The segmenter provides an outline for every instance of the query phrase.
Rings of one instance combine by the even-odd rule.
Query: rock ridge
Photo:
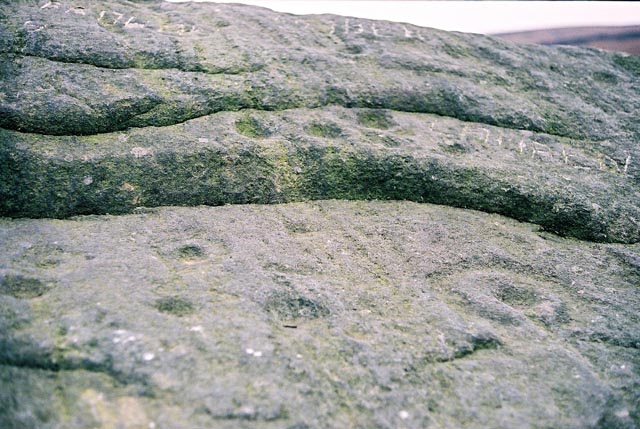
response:
[[[2,41],[0,45],[0,132],[3,141],[0,160],[6,172],[0,180],[0,216],[64,218],[84,214],[128,213],[140,206],[288,202],[332,198],[361,199],[398,199],[429,202],[494,212],[539,225],[547,230],[585,240],[630,243],[640,240],[638,121],[640,90],[633,58],[594,50],[515,45],[487,37],[444,32],[395,23],[331,16],[305,17],[274,13],[266,9],[229,5],[110,2],[48,2],[21,1],[0,6]],[[317,117],[311,124],[304,119],[307,113]],[[222,131],[220,117],[227,121],[227,129]]]
[[[603,167],[593,155],[594,148],[568,139],[477,124],[467,124],[433,115],[418,115],[375,109],[346,109],[345,108],[293,109],[281,112],[227,112],[177,125],[93,136],[56,137],[1,131],[5,144],[0,156],[9,173],[0,179],[0,190],[7,196],[0,205],[0,213],[12,216],[63,218],[81,214],[129,213],[141,206],[247,203],[277,203],[331,198],[358,199],[399,199],[442,204],[499,213],[520,220],[533,222],[550,231],[587,240],[634,242],[640,238],[638,194],[628,177],[615,163]],[[598,171],[592,181],[585,181],[585,171]]]

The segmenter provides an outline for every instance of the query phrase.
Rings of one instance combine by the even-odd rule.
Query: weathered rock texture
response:
[[[480,212],[405,202],[336,202],[158,209],[127,216],[82,217],[72,220],[5,220],[0,223],[1,240],[12,245],[2,253],[2,317],[0,419],[6,427],[117,427],[115,421],[129,422],[123,427],[202,428],[343,428],[347,427],[476,428],[637,428],[640,393],[639,365],[640,245],[590,245],[535,232],[535,226]]]
[[[2,7],[0,109],[3,175],[0,184],[0,213],[10,216],[65,217],[79,214],[128,213],[138,206],[284,202],[324,198],[372,198],[423,201],[494,212],[538,224],[551,231],[583,239],[613,242],[640,241],[640,183],[639,58],[582,49],[517,46],[483,36],[447,33],[399,24],[338,17],[297,17],[244,6],[115,2],[15,2]]]
[[[5,428],[485,428],[640,428],[640,120],[639,58],[587,49],[520,46],[483,36],[448,33],[401,24],[332,16],[298,17],[247,6],[115,1],[93,2],[0,2],[0,216],[0,362],[0,427]]]

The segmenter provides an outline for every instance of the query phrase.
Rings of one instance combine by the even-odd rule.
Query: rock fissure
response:
[[[285,112],[289,110],[305,108],[310,110],[336,107],[341,107],[351,109],[376,109],[406,113],[433,115],[449,118],[456,119],[466,123],[482,125],[489,125],[516,131],[520,131],[535,132],[551,136],[565,138],[572,138],[571,134],[556,134],[547,132],[543,129],[522,128],[512,127],[505,125],[492,122],[480,122],[464,117],[444,114],[437,111],[428,111],[405,109],[401,109],[376,105],[358,105],[353,103],[347,102],[343,104],[333,103],[321,105],[311,102],[312,103],[295,106],[288,106],[280,108],[265,108],[258,105],[243,106],[232,110],[214,110],[197,115],[184,118],[175,122],[143,125],[133,125],[122,128],[110,129],[94,133],[86,133],[64,134],[55,133],[49,134],[43,131],[30,130],[24,129],[18,126],[13,127],[9,126],[0,126],[0,130],[14,131],[27,134],[35,134],[49,137],[58,136],[70,137],[75,136],[94,136],[122,131],[128,131],[134,129],[142,129],[151,127],[156,128],[168,127],[183,124],[189,121],[205,118],[221,113],[250,111],[267,112]],[[128,120],[135,121],[136,117],[140,117],[156,109],[158,110],[167,107],[160,102],[147,110],[128,118]],[[594,144],[606,142],[593,141]],[[619,164],[624,168],[624,161]]]
[[[315,92],[322,95],[291,102],[286,96],[272,95],[278,92],[277,86],[269,87],[261,76],[256,75],[259,87],[257,91],[237,92],[232,91],[224,96],[229,98],[229,105],[220,104],[215,100],[193,100],[192,104],[197,106],[197,113],[189,112],[189,106],[181,102],[174,106],[174,99],[184,98],[185,94],[176,94],[172,97],[157,97],[157,93],[167,92],[167,88],[159,88],[150,94],[155,99],[155,105],[141,112],[130,111],[127,98],[114,100],[109,103],[88,103],[85,93],[69,93],[63,95],[77,102],[63,106],[63,111],[86,116],[84,125],[79,121],[69,122],[66,117],[50,118],[54,123],[37,122],[28,116],[21,117],[20,106],[17,110],[11,103],[0,107],[6,116],[0,122],[0,128],[21,132],[56,136],[91,135],[104,134],[136,128],[171,126],[223,112],[248,110],[269,111],[284,111],[297,108],[321,108],[335,106],[347,108],[368,108],[411,113],[433,114],[472,123],[491,125],[514,130],[533,131],[560,137],[576,137],[572,132],[551,129],[541,124],[532,123],[529,119],[515,120],[507,116],[494,118],[478,112],[469,111],[465,106],[447,106],[450,100],[440,104],[436,100],[450,97],[445,88],[442,94],[430,94],[426,92],[407,92],[403,90],[395,93],[396,89],[390,87],[386,94],[390,99],[399,98],[391,103],[383,101],[380,95],[363,92],[349,93],[330,85],[316,88]],[[179,71],[179,73],[208,75],[201,72],[190,72],[171,68],[163,69],[138,69],[134,68],[112,69],[103,66],[102,70],[119,71]],[[28,91],[15,92],[9,96],[18,102]],[[45,59],[56,62],[60,61],[32,55],[28,57]],[[75,64],[85,66],[85,63],[63,62],[61,64]],[[261,98],[261,92],[270,92],[267,98]],[[202,88],[206,92],[211,92],[210,88]],[[216,107],[203,107],[213,103]],[[141,79],[144,86],[147,79]],[[338,95],[331,95],[336,90]],[[54,99],[61,95],[56,93]],[[45,116],[49,113],[39,112]],[[113,122],[114,117],[119,120]]]
[[[101,69],[115,71],[171,71],[189,74],[190,73],[196,73],[204,75],[239,75],[248,74],[260,70],[260,68],[256,68],[244,71],[227,71],[223,70],[215,71],[202,70],[198,69],[194,70],[189,70],[178,67],[138,67],[130,65],[119,67],[114,67],[106,64],[102,65],[89,62],[84,62],[80,60],[46,56],[36,54],[32,54],[18,51],[13,52],[7,51],[0,51],[0,55],[9,55],[17,57],[27,57],[40,59],[57,63],[74,65],[89,66]]]
[[[6,351],[0,357],[0,366],[6,366],[21,369],[46,371],[52,373],[83,371],[105,375],[123,386],[130,384],[146,384],[146,377],[132,373],[126,373],[115,370],[109,362],[95,362],[85,359],[70,359],[65,357],[64,352],[60,350],[56,351],[52,354],[46,354],[46,351],[38,349],[37,345],[31,345],[32,351],[20,351],[21,346],[17,346],[4,338],[0,338]],[[7,352],[19,353],[7,357]]]

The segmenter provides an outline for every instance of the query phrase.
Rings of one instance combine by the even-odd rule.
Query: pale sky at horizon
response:
[[[327,13],[365,18],[404,22],[451,31],[458,31],[478,33],[493,33],[530,30],[559,27],[640,25],[640,2],[590,2],[580,1],[576,2],[564,1],[557,2],[541,1],[419,1],[315,0],[228,0],[215,3],[240,3],[256,5],[269,8],[277,11],[298,14],[318,14]],[[166,0],[177,2],[185,0]]]

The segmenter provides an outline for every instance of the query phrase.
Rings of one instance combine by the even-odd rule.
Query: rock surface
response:
[[[0,215],[35,217],[65,217],[81,214],[128,213],[138,206],[284,202],[324,198],[404,199],[479,209],[537,223],[550,231],[583,239],[608,242],[636,242],[640,240],[640,150],[640,91],[638,57],[581,49],[520,46],[481,36],[449,33],[400,24],[339,17],[299,17],[251,7],[224,5],[112,2],[23,2],[1,6],[0,85],[1,164],[7,172],[0,182]]]
[[[639,245],[589,244],[536,232],[536,226],[474,211],[405,202],[362,202],[326,201],[294,204],[152,209],[133,215],[80,217],[72,220],[5,220],[0,223],[1,242],[13,244],[2,253],[2,318],[0,418],[4,427],[119,427],[204,428],[342,428],[346,427],[417,428],[486,427],[637,428],[640,396]]]
[[[640,120],[639,58],[587,49],[520,46],[483,36],[444,32],[401,24],[332,16],[300,17],[239,5],[112,1],[22,1],[0,3],[0,216],[0,346],[0,427],[5,428],[467,428],[640,428]]]

